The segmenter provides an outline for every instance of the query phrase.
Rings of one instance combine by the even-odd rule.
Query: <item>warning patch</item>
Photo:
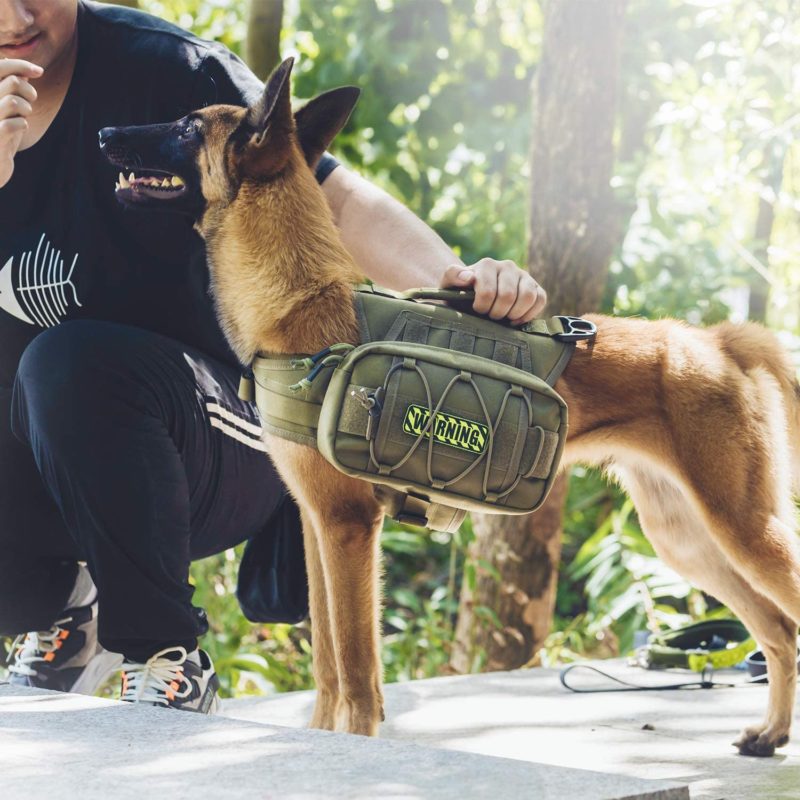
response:
[[[431,427],[425,434],[425,438],[430,438],[432,432],[435,441],[439,443],[475,453],[483,453],[488,437],[488,427],[483,424],[442,412],[438,412]],[[431,412],[426,408],[411,403],[407,409],[403,422],[403,431],[410,435],[419,436],[427,425]]]

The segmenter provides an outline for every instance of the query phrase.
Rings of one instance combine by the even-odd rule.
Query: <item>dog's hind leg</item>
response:
[[[769,705],[765,720],[762,724],[746,728],[735,743],[743,755],[771,756],[775,748],[787,744],[792,721],[797,679],[797,636],[800,617],[800,567],[791,539],[796,535],[775,516],[769,516],[766,523],[749,525],[745,520],[726,529],[723,523],[711,527],[716,543],[729,560],[736,575],[742,576],[741,585],[728,587],[718,595],[742,620],[759,643],[766,657],[769,680]],[[749,531],[751,539],[746,545],[743,540]]]
[[[309,513],[301,508],[305,554],[309,585],[309,598],[313,651],[313,671],[317,692],[317,699],[309,727],[330,730],[335,730],[339,693],[339,680],[332,634],[332,623],[329,613],[328,600],[320,554],[318,534]]]
[[[770,678],[768,709],[763,723],[745,729],[735,744],[743,755],[772,756],[775,748],[787,744],[791,725],[797,679],[796,656],[797,625],[791,616],[763,593],[760,578],[731,561],[719,544],[719,534],[713,535],[701,514],[694,509],[689,494],[665,475],[643,468],[619,469],[619,477],[635,503],[642,526],[661,559],[694,585],[721,600],[739,617],[765,652]],[[774,565],[776,574],[785,576],[790,567],[786,560]]]

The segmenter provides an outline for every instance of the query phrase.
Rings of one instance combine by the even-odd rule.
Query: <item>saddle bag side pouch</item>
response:
[[[470,353],[407,341],[377,341],[355,347],[334,370],[320,413],[317,444],[322,455],[341,472],[435,502],[471,511],[517,514],[530,513],[544,501],[557,471],[567,432],[567,408],[563,399],[544,380],[524,370]]]

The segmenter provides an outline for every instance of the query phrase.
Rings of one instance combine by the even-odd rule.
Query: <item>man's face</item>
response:
[[[29,61],[46,69],[68,51],[75,35],[78,0],[0,0],[0,58],[17,58]]]

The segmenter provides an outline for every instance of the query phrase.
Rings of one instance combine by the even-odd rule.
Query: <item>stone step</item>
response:
[[[387,685],[385,691],[386,722],[381,725],[381,738],[479,755],[507,758],[560,768],[610,772],[634,778],[666,779],[689,785],[694,800],[800,800],[800,736],[768,760],[740,757],[731,744],[741,728],[764,718],[768,686],[745,685],[727,689],[584,694],[573,694],[564,689],[555,670],[533,669],[476,675],[439,678]],[[261,698],[228,701],[222,712],[238,719],[297,727],[307,724],[314,701],[314,692],[296,692]],[[649,672],[615,661],[593,662],[599,668],[638,684],[661,684],[697,680],[693,673]],[[743,683],[745,675],[732,671],[717,677],[718,681]],[[576,673],[573,682],[587,681]]]
[[[142,796],[186,800],[257,798],[276,800],[376,800],[466,800],[470,798],[520,800],[689,800],[688,790],[679,784],[423,746],[417,743],[285,727],[270,722],[195,715],[80,696],[6,686],[0,686],[0,796],[5,800],[108,800],[141,800]],[[439,728],[447,728],[448,719],[440,719]]]

